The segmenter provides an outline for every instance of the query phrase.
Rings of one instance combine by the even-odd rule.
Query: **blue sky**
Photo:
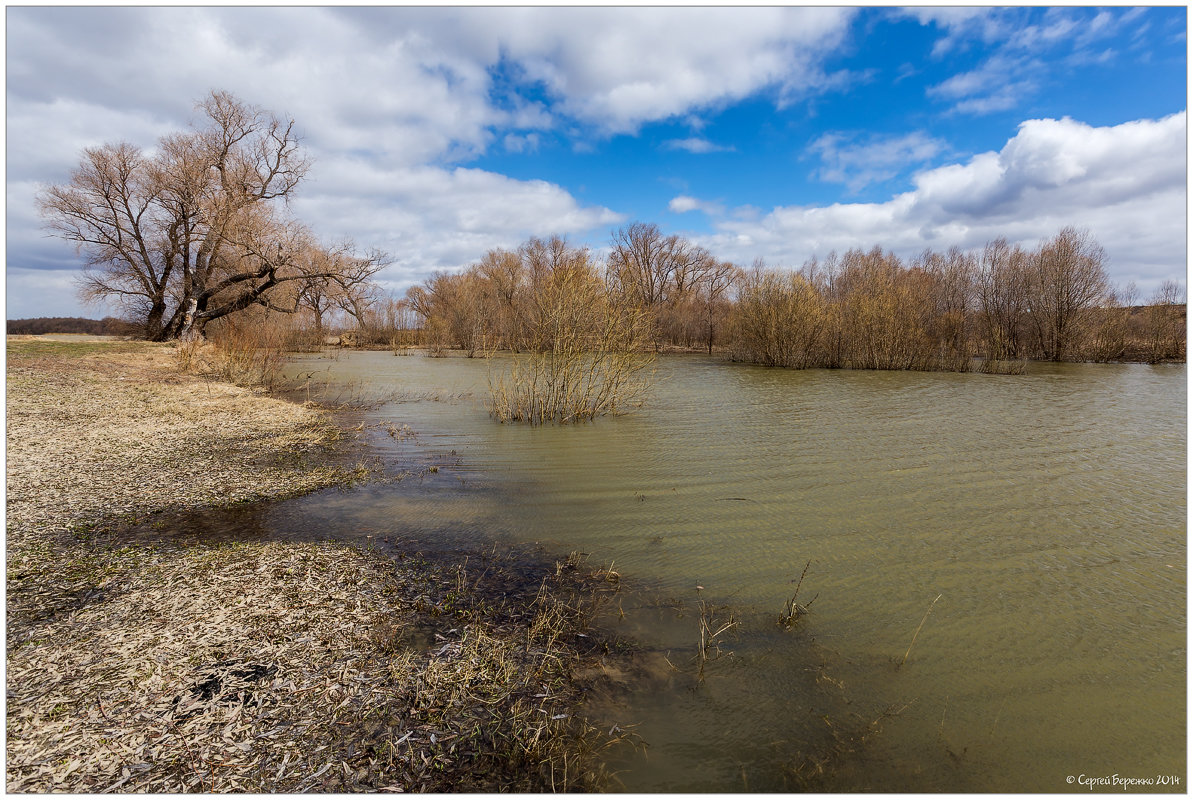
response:
[[[296,119],[315,165],[292,210],[328,241],[351,237],[361,248],[380,247],[395,258],[381,279],[396,294],[438,269],[460,269],[493,247],[513,247],[532,235],[562,234],[601,253],[614,227],[643,220],[697,240],[723,259],[794,266],[835,249],[882,245],[908,257],[927,247],[978,247],[998,234],[1031,246],[1067,224],[1088,227],[1109,252],[1111,278],[1149,293],[1165,278],[1184,280],[1186,252],[1187,9],[1179,8],[525,8],[7,8],[7,316],[107,313],[80,305],[72,288],[81,261],[67,244],[45,237],[33,206],[38,187],[65,180],[84,147],[125,139],[150,149],[160,135],[187,127],[197,99],[217,88]]]

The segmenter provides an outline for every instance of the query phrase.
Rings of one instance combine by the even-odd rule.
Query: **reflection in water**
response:
[[[493,539],[542,543],[554,551],[585,550],[639,587],[615,624],[679,671],[636,694],[618,717],[638,722],[650,748],[619,763],[626,788],[639,791],[821,789],[1061,791],[1067,774],[1185,774],[1185,367],[1035,365],[1026,376],[768,370],[691,357],[664,358],[654,399],[642,412],[585,426],[533,428],[494,423],[480,405],[487,369],[481,360],[397,358],[387,353],[350,353],[334,361],[306,357],[292,366],[296,374],[325,369],[335,379],[396,391],[400,400],[364,414],[367,420],[409,424],[417,437],[376,436],[376,445],[413,475],[401,482],[319,495],[288,505],[287,527],[482,544]],[[700,687],[689,679],[697,634],[696,599],[733,606],[742,622]],[[794,632],[781,631],[774,622],[807,560],[813,561],[802,591],[820,598]],[[942,595],[904,667],[897,666],[929,604]],[[809,752],[827,758],[824,775],[804,761]]]

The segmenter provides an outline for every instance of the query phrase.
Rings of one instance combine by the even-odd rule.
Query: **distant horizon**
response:
[[[115,308],[84,306],[73,288],[83,263],[70,244],[47,236],[35,209],[38,187],[66,181],[86,148],[124,140],[146,148],[198,119],[193,105],[214,88],[295,120],[314,165],[291,209],[328,242],[351,238],[361,248],[381,248],[395,260],[378,278],[396,296],[440,270],[459,271],[490,250],[557,233],[602,255],[613,230],[638,220],[687,237],[722,259],[797,268],[808,258],[877,245],[907,259],[924,249],[975,248],[998,236],[1033,247],[1066,225],[1087,228],[1107,252],[1107,270],[1114,285],[1137,284],[1142,304],[1164,280],[1186,281],[1187,235],[1186,10],[1182,8],[429,8],[8,8],[6,319],[119,316]]]

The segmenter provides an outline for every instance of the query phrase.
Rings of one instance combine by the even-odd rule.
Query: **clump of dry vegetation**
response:
[[[819,596],[819,593],[810,600],[802,604],[797,601],[802,584],[811,565],[811,561],[808,561],[796,582],[796,585],[791,597],[785,602],[783,610],[779,618],[779,625],[789,629],[803,617],[810,613],[810,607]]]
[[[533,244],[524,250],[530,282],[525,288],[527,304],[519,330],[520,348],[528,354],[509,360],[504,369],[489,373],[490,411],[500,421],[523,421],[533,423],[587,421],[606,414],[617,414],[641,401],[650,383],[652,355],[639,352],[649,339],[649,319],[640,309],[621,302],[607,290],[587,250],[569,247],[558,238]]]
[[[321,542],[188,543],[170,533],[189,510],[266,497],[284,497],[353,478],[354,471],[324,464],[345,442],[322,413],[177,373],[172,349],[143,343],[80,344],[9,341],[7,651],[7,789],[12,792],[195,791],[533,790],[597,788],[605,779],[598,752],[623,734],[592,729],[576,712],[582,693],[576,674],[598,675],[609,645],[584,631],[602,595],[617,587],[573,561],[530,581],[520,566],[493,553],[463,562]],[[152,538],[128,533],[133,521],[149,528]]]

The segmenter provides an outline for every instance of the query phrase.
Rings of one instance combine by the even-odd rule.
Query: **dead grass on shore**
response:
[[[23,641],[11,643],[8,656],[8,791],[269,792],[401,790],[438,791],[594,788],[603,779],[595,751],[620,737],[597,733],[573,715],[579,692],[570,672],[581,662],[572,621],[576,610],[551,590],[496,608],[456,570],[412,558],[394,561],[338,545],[269,543],[151,553],[136,571],[104,585],[102,598],[28,628]]]
[[[84,345],[10,341],[7,381],[7,515],[10,546],[31,532],[43,540],[48,528],[61,531],[115,517],[143,515],[166,509],[223,504],[301,493],[343,482],[350,473],[326,465],[328,454],[344,443],[342,434],[325,414],[227,384],[202,381],[179,374],[173,367],[172,348],[140,343],[130,351],[125,343]]]
[[[353,478],[353,471],[325,464],[345,443],[324,413],[178,374],[170,348],[10,342],[8,379],[7,694],[7,790],[11,792],[458,791],[595,789],[605,784],[599,751],[626,737],[617,729],[598,731],[576,714],[586,689],[617,653],[585,629],[601,599],[616,591],[616,583],[572,560],[535,584],[521,567],[492,554],[471,561],[428,560],[409,552],[383,554],[340,543],[258,542],[223,545],[171,543],[170,520],[190,509],[297,494]],[[116,534],[136,520],[155,531],[156,544]]]

